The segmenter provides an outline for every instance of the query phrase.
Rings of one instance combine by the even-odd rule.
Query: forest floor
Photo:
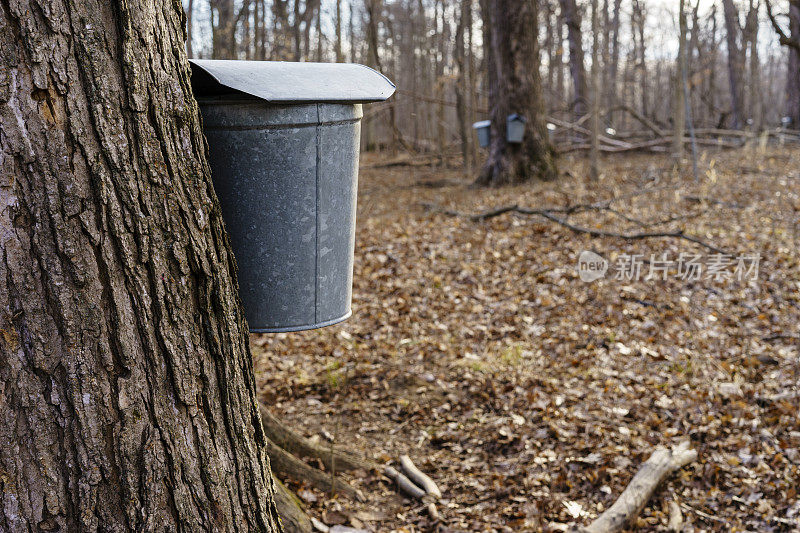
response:
[[[655,447],[689,439],[700,456],[661,485],[631,528],[648,531],[666,530],[669,501],[680,504],[687,531],[796,531],[800,529],[800,353],[800,152],[795,148],[702,153],[699,184],[690,172],[675,172],[666,156],[636,155],[606,157],[600,181],[590,183],[584,158],[561,158],[559,181],[493,190],[475,190],[463,170],[425,167],[375,167],[383,160],[375,156],[363,158],[359,194],[352,319],[315,332],[252,336],[258,388],[273,413],[309,437],[350,449],[384,464],[405,453],[442,488],[439,531],[518,531],[563,530],[563,524],[586,524],[611,505]],[[355,502],[293,483],[309,514],[329,524],[344,524],[373,531],[427,531],[433,529],[423,505],[400,496],[391,482],[376,472],[340,475],[364,494],[367,502]],[[580,234],[542,216],[508,213],[479,222],[430,210],[425,203],[469,214],[507,204],[549,209],[591,204],[595,206],[556,215],[576,226],[622,233],[685,231],[730,254],[728,259],[687,240],[670,237],[635,240]],[[592,249],[611,264],[604,279],[582,282],[576,268],[580,252]],[[702,266],[700,280],[684,279],[673,267],[664,274],[657,268],[664,257],[675,261],[682,252]],[[757,280],[752,271],[736,270],[740,256],[760,256]],[[640,279],[622,267],[634,253],[642,256]],[[653,267],[657,279],[644,279]]]

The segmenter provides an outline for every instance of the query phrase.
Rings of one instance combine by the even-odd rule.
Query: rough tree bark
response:
[[[583,39],[581,27],[581,15],[575,0],[559,0],[563,19],[568,31],[570,73],[573,81],[573,99],[571,106],[577,119],[583,116],[588,112],[588,85],[584,60]]]
[[[99,1],[26,0],[0,3],[0,201],[0,498],[0,531],[276,531],[280,529],[252,369],[247,329],[236,291],[235,268],[205,159],[197,108],[190,90],[180,3],[142,0],[134,4]]]
[[[557,176],[554,152],[549,142],[546,125],[539,66],[537,36],[533,29],[538,28],[537,23],[538,0],[481,0],[485,39],[485,55],[487,64],[491,128],[491,140],[488,158],[475,184],[497,186],[526,181],[533,178],[553,179]],[[506,117],[513,112],[522,113],[528,120],[523,143],[511,144],[506,141]]]

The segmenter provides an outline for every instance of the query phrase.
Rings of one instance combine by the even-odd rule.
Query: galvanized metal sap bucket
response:
[[[379,73],[359,65],[237,61],[192,60],[192,86],[203,116],[203,126],[208,145],[212,177],[238,266],[239,290],[251,332],[277,332],[313,329],[336,323],[350,317],[360,122],[362,115],[361,103],[386,100],[394,91],[394,85]]]

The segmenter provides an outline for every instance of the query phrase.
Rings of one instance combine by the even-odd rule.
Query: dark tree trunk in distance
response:
[[[588,92],[588,86],[584,58],[583,39],[581,27],[581,15],[575,0],[559,0],[563,19],[568,31],[569,53],[569,62],[570,70],[573,81],[573,100],[570,105],[577,119],[583,116],[589,111]]]
[[[787,82],[786,95],[787,101],[786,111],[787,115],[791,120],[791,127],[794,129],[800,129],[800,46],[788,46]],[[794,0],[790,2],[789,11],[790,38],[795,43],[800,43],[800,1]]]
[[[247,330],[236,289],[235,267],[205,158],[197,108],[190,90],[180,3],[143,0],[136,2],[25,0],[0,4],[0,369],[0,531],[174,531],[279,531],[265,437],[260,421]]]
[[[484,21],[485,51],[487,65],[491,127],[491,141],[488,158],[476,183],[482,185],[497,186],[523,182],[533,178],[554,179],[556,174],[554,153],[548,138],[539,69],[537,35],[533,29],[537,28],[537,1],[501,0],[481,0],[481,7]],[[523,144],[509,144],[506,139],[506,116],[514,112],[524,115],[528,120]]]
[[[732,0],[722,0],[726,30],[726,39],[728,51],[728,64],[731,105],[732,129],[741,129],[744,123],[743,112],[744,90],[744,56],[742,32],[738,11]]]

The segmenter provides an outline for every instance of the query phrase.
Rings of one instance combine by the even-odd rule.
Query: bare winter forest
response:
[[[275,465],[320,531],[561,531],[591,523],[585,531],[647,530],[658,531],[787,531],[800,529],[800,427],[798,423],[798,276],[800,97],[800,3],[775,0],[394,0],[210,0],[185,3],[189,57],[362,63],[381,71],[398,86],[393,99],[364,108],[353,318],[345,324],[310,332],[251,337],[261,400],[302,434],[297,454],[331,478],[310,476],[303,465]],[[443,493],[435,508],[377,464],[393,464],[407,453],[438,483]],[[505,142],[505,116],[512,111],[526,116],[527,139],[519,149]],[[607,276],[582,277],[580,251],[614,263]],[[481,148],[474,123],[488,119],[491,140]],[[335,450],[367,459],[342,461],[339,474],[333,459]],[[692,276],[682,257],[704,262]],[[333,476],[342,476],[346,484],[331,492]],[[731,271],[718,276],[722,257]]]
[[[0,532],[197,532],[247,533],[740,531],[800,532],[800,0],[135,0],[0,0]]]
[[[646,0],[540,0],[535,3],[535,23],[522,29],[517,44],[532,38],[535,46],[517,68],[539,70],[545,110],[558,152],[588,149],[589,112],[598,106],[601,151],[670,151],[668,140],[677,126],[696,137],[696,145],[732,146],[757,134],[775,135],[800,124],[799,7],[796,2],[716,0],[677,1]],[[481,159],[470,124],[488,117],[491,90],[488,84],[487,27],[484,23],[491,3],[466,0],[326,1],[278,0],[274,1],[192,0],[186,5],[189,36],[187,47],[190,57],[364,63],[381,71],[396,83],[398,90],[390,102],[368,109],[363,136],[364,148],[387,150],[393,154],[427,154],[441,158],[457,156],[473,169]],[[686,99],[685,109],[676,115],[676,99]]]

